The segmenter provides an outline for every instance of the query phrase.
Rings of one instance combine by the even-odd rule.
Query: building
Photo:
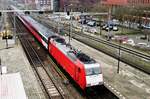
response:
[[[53,10],[53,0],[36,0],[35,3],[36,3],[36,7],[37,9],[48,10]]]
[[[150,0],[101,0],[101,3],[107,5],[126,5],[139,6],[143,6],[150,5]]]
[[[46,10],[59,11],[59,0],[37,0],[35,2],[38,10],[39,9]]]
[[[59,2],[60,6],[58,7],[60,7],[60,11],[65,11],[70,10],[70,8],[74,11],[75,11],[80,8],[78,7],[81,7],[81,3],[80,0],[60,0]]]
[[[36,9],[47,10],[58,11],[59,7],[59,0],[17,0],[17,2],[22,4],[26,5],[26,8],[31,9]]]
[[[36,5],[35,0],[25,0],[24,2],[27,6],[27,7],[31,9],[35,9],[36,7]]]
[[[53,8],[54,10],[52,11],[59,11],[60,9],[60,2],[59,1],[61,0],[54,0],[53,3]]]
[[[136,5],[141,6],[146,6],[150,5],[150,0],[127,0],[127,1],[129,5],[138,6]]]
[[[127,5],[127,0],[101,0],[101,3],[105,5]]]

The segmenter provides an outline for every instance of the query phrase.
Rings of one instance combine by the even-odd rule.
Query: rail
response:
[[[26,33],[18,26],[20,26],[19,21],[15,22],[17,23],[18,34],[19,40],[20,38],[21,44],[22,44],[25,51],[30,61],[31,62],[34,69],[35,70],[38,77],[41,82],[42,85],[46,93],[50,99],[55,99],[57,96],[57,99],[65,99],[64,93],[60,86],[58,86],[52,74],[48,73],[44,65],[38,55],[35,50],[32,46],[28,39],[24,37],[25,36],[21,34],[21,36],[19,33]],[[12,18],[11,19],[12,21]]]
[[[91,46],[96,49],[101,51],[117,59],[118,59],[118,55],[115,51],[115,55],[113,52],[106,52],[105,50],[101,50],[101,49],[94,46],[92,45],[94,44],[88,44],[83,40],[85,39],[79,39],[80,37],[88,39],[89,42],[91,40],[97,42],[101,44],[103,44],[111,48],[114,48],[116,51],[119,50],[119,46],[120,47],[120,51],[126,53],[126,57],[129,54],[130,55],[132,59],[128,58],[123,58],[121,57],[120,61],[124,62],[130,65],[135,67],[136,68],[141,70],[149,74],[150,74],[150,69],[149,65],[150,59],[150,55],[137,51],[133,49],[128,48],[118,44],[116,44],[112,42],[105,40],[101,38],[99,38],[92,36],[89,35],[84,33],[73,31],[71,35],[72,35],[73,38],[78,40],[82,42],[87,44],[87,45]],[[57,31],[57,24],[52,24],[52,22],[48,22],[50,23],[41,20],[40,22],[46,26],[51,28],[57,32],[56,29]],[[65,26],[64,27],[64,32],[68,34],[69,36],[68,30],[69,32],[69,25]],[[132,60],[133,58],[133,62]]]

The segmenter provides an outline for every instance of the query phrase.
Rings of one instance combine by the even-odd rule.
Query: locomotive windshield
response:
[[[76,55],[79,60],[86,64],[89,64],[97,62],[85,54],[83,53],[77,53],[77,55]]]
[[[86,71],[86,76],[93,75],[100,74],[101,72],[99,67],[94,67],[96,68],[87,68]]]
[[[53,36],[50,36],[50,38],[54,38],[52,39],[59,37],[55,35],[51,35]]]
[[[60,38],[56,38],[55,41],[62,44],[66,44],[64,39]]]

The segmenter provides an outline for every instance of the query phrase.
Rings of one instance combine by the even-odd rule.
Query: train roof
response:
[[[24,15],[24,19],[30,23],[37,31],[38,32],[45,38],[48,40],[49,37],[53,35],[54,35],[54,31],[53,33],[52,30],[51,30],[38,22],[29,16],[28,15]]]
[[[76,55],[77,58],[81,61],[87,64],[91,64],[97,62],[95,60],[83,53],[78,52]]]
[[[55,40],[57,48],[58,48],[67,56],[74,61],[76,61],[78,59],[85,64],[91,64],[96,63],[96,61],[84,53],[83,53],[80,51],[79,51],[71,46],[71,45],[66,43],[65,41],[66,40],[58,36],[55,36],[53,40]]]
[[[37,31],[38,32],[44,37],[48,40],[49,37],[53,39],[56,43],[57,48],[59,48],[59,50],[60,50],[73,61],[76,61],[78,58],[82,63],[87,64],[91,64],[96,63],[96,61],[90,57],[74,48],[70,45],[66,43],[64,38],[62,38],[54,33],[54,32],[43,25],[39,23],[29,16],[26,16],[25,14],[24,19],[30,23]]]

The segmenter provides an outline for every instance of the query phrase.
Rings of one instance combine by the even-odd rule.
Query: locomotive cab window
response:
[[[58,38],[58,36],[54,35],[49,37],[51,38],[50,39]]]
[[[62,44],[66,44],[65,40],[61,38],[56,38],[55,41]]]
[[[94,67],[96,68],[87,68],[86,70],[86,74],[87,76],[92,75],[96,75],[101,73],[100,68],[98,67]]]

